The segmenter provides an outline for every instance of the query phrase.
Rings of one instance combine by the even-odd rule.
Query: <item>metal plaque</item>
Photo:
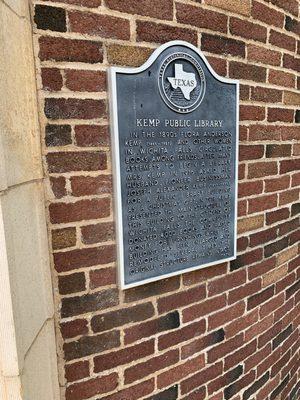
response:
[[[238,131],[238,81],[226,79],[217,75],[199,50],[191,44],[181,41],[175,41],[165,44],[156,50],[144,65],[138,68],[110,68],[110,85],[115,207],[118,254],[119,281],[122,288],[128,288],[236,258]]]

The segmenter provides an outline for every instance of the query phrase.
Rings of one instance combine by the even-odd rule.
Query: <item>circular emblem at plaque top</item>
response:
[[[172,54],[165,58],[161,65],[159,72],[159,90],[162,98],[169,108],[180,113],[189,113],[195,110],[199,106],[203,99],[205,94],[206,84],[204,71],[198,61],[188,53],[180,52]]]

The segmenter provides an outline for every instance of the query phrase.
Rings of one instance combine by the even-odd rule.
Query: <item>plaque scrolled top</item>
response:
[[[237,211],[239,82],[219,76],[215,73],[202,53],[192,44],[181,41],[172,41],[161,46],[154,52],[145,64],[138,68],[127,68],[113,67],[109,69],[110,110],[112,137],[112,151],[115,213],[116,226],[118,275],[120,287],[125,289],[223,262],[236,259]]]

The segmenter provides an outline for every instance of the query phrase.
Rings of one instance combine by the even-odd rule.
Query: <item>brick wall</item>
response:
[[[300,175],[300,29],[298,0],[78,0],[40,1],[32,5],[41,124],[43,133],[44,167],[47,178],[47,206],[52,253],[54,295],[56,304],[57,342],[62,400],[96,399],[115,400],[197,400],[298,399],[300,386],[299,337],[300,310],[299,199]],[[106,71],[109,65],[137,66],[142,64],[159,44],[174,39],[186,40],[200,47],[219,75],[241,79],[238,249],[240,254],[235,261],[122,292],[116,286],[115,242],[112,203],[110,141],[108,123]]]

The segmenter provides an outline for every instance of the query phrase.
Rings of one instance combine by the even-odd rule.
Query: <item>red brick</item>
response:
[[[94,41],[80,40],[75,40],[67,39],[60,37],[47,37],[41,37],[39,40],[40,49],[39,53],[39,57],[41,61],[51,60],[60,61],[76,62],[91,63],[103,63],[103,48],[102,43]]]
[[[254,163],[249,165],[248,168],[248,177],[249,179],[258,178],[271,175],[276,175],[278,171],[277,163],[275,162],[256,162]]]
[[[50,183],[52,191],[55,197],[60,199],[67,195],[66,183],[66,179],[63,177],[50,177]]]
[[[283,208],[278,210],[270,212],[266,214],[266,221],[267,225],[270,225],[282,220],[287,219],[289,216],[290,212],[288,208]]]
[[[103,170],[107,168],[107,158],[106,153],[99,151],[83,151],[81,152],[59,152],[51,153],[47,154],[46,158],[48,167],[50,173],[61,173],[73,171],[92,171]]]
[[[260,3],[256,1],[255,0],[252,4],[251,14],[253,18],[254,18],[269,25],[273,25],[279,27],[279,28],[283,28],[284,21],[284,17],[283,13],[276,10],[272,8],[265,4]]]
[[[245,360],[252,354],[256,351],[257,344],[255,339],[253,341],[246,345],[246,346],[242,347],[238,350],[225,358],[224,370],[230,369],[231,368],[235,366],[241,362]]]
[[[158,370],[164,369],[171,366],[179,361],[179,351],[178,349],[172,350],[159,356],[149,359],[144,362],[136,364],[134,366],[127,368],[124,372],[125,380],[125,384],[129,384],[152,374]]]
[[[268,121],[271,122],[293,122],[294,116],[294,110],[289,109],[277,108],[268,108]]]
[[[247,204],[246,200],[241,200],[239,201],[238,202],[238,217],[245,216],[247,212]]]
[[[258,312],[257,310],[253,310],[253,311],[243,316],[227,325],[225,329],[226,337],[228,339],[236,335],[255,323],[258,319]]]
[[[229,38],[219,36],[211,35],[203,32],[201,40],[201,47],[202,51],[206,51],[212,53],[235,56],[243,58],[245,57],[245,44],[241,41]]]
[[[125,3],[121,0],[106,0],[106,6],[112,9],[126,13],[143,15],[156,18],[168,20],[173,20],[173,4],[172,0],[143,0],[138,2],[134,0],[129,0]]]
[[[248,64],[246,64],[234,61],[231,61],[229,65],[229,76],[232,78],[249,80],[257,82],[266,82],[266,68],[259,66]]]
[[[54,203],[50,204],[49,209],[51,223],[58,223],[78,221],[92,219],[101,218],[106,217],[110,215],[110,198],[101,198],[103,199],[81,200],[74,203]]]
[[[200,317],[204,316],[222,308],[226,306],[227,302],[226,297],[223,293],[222,295],[211,298],[199,303],[187,308],[182,311],[183,317],[183,323],[188,322],[199,318]]]
[[[70,178],[72,193],[72,195],[77,197],[82,196],[92,195],[111,194],[112,192],[112,179],[110,175],[102,175],[93,177],[87,176],[75,176]]]
[[[271,327],[273,323],[273,316],[271,315],[266,318],[262,319],[255,324],[250,327],[249,328],[245,333],[245,340],[247,341],[251,340],[256,337],[260,335]]]
[[[181,359],[185,359],[189,358],[197,353],[201,352],[202,350],[215,344],[223,341],[225,336],[224,329],[222,328],[218,330],[213,332],[212,332],[205,336],[203,336],[194,340],[186,345],[183,345],[181,349]]]
[[[291,54],[284,54],[283,57],[283,67],[287,69],[293,70],[297,72],[300,72],[300,62],[299,58],[294,58],[296,57],[289,55]]]
[[[230,32],[234,35],[240,36],[247,39],[256,40],[265,43],[267,38],[267,29],[264,27],[255,23],[252,23],[246,20],[242,20],[237,18],[231,17],[229,26]]]
[[[265,347],[257,351],[245,361],[245,371],[246,373],[254,367],[255,367],[264,359],[271,354],[271,345],[269,344],[268,343]]]
[[[74,384],[67,387],[66,392],[66,400],[80,400],[87,399],[93,396],[109,392],[117,388],[118,382],[118,373],[112,373],[112,374],[105,376]]]
[[[274,295],[274,285],[254,295],[247,299],[247,310],[250,310],[265,302],[271,297]]]
[[[280,140],[281,136],[281,127],[270,126],[266,125],[251,125],[249,128],[249,137],[250,141],[263,141],[276,140]]]
[[[150,340],[136,345],[112,352],[112,351],[107,354],[96,356],[94,359],[94,372],[97,373],[114,368],[116,368],[121,365],[128,364],[132,362],[151,355],[154,354],[155,349],[154,346],[154,340]]]
[[[63,81],[61,73],[59,69],[55,68],[42,68],[41,70],[42,86],[44,90],[51,91],[59,91],[61,90],[63,85]]]
[[[279,360],[280,356],[280,351],[275,351],[277,352],[272,352],[268,357],[263,360],[260,361],[262,361],[257,367],[257,371],[259,375],[263,374],[266,371],[274,364]]]
[[[192,6],[187,4],[176,3],[176,13],[177,21],[181,23],[191,25],[195,27],[209,29],[213,26],[214,31],[217,31],[225,33],[227,32],[227,25],[228,19],[226,15],[222,14],[209,10],[197,7]]]
[[[228,304],[232,304],[238,301],[243,298],[245,298],[261,290],[261,279],[257,279],[250,282],[243,286],[237,288],[229,292],[228,297]]]
[[[266,179],[265,182],[265,192],[275,192],[286,189],[290,186],[290,177],[288,176],[284,176],[280,177],[281,176],[271,179]]]
[[[296,159],[290,160],[284,160],[280,162],[280,172],[281,174],[290,172],[294,171],[298,171],[300,168],[300,158]]]
[[[158,341],[158,349],[163,350],[182,342],[191,339],[200,335],[205,332],[206,326],[206,321],[203,319],[193,323],[178,330],[159,336]]]
[[[197,284],[211,279],[217,276],[226,274],[227,270],[227,263],[221,263],[223,264],[219,264],[205,268],[204,268],[184,274],[182,278],[183,278],[183,284],[188,286],[191,285]]]
[[[253,370],[248,373],[248,374],[243,376],[240,380],[235,382],[229,386],[224,390],[225,398],[229,398],[242,390],[240,389],[242,389],[247,386],[255,380],[255,371]]]
[[[180,284],[178,276],[173,278],[166,279],[155,282],[149,284],[143,285],[139,287],[127,290],[126,289],[125,296],[125,302],[129,302],[136,301],[147,298],[147,297],[158,296],[162,295],[162,294],[174,291],[178,289]]]
[[[279,194],[279,204],[280,206],[294,202],[298,200],[299,200],[299,193],[300,189],[299,188],[295,188],[297,189],[288,190],[284,192]]]
[[[246,85],[240,85],[240,100],[249,100],[250,98],[250,86]],[[245,136],[247,131],[247,126],[243,127],[240,126],[240,140],[246,140]],[[241,130],[241,128],[243,128],[243,130]]]
[[[194,30],[170,25],[160,24],[148,21],[137,21],[137,39],[139,42],[143,41],[157,43],[163,43],[168,41],[175,40],[179,37],[183,40],[190,42],[196,45],[197,43],[197,32]]]
[[[261,121],[265,119],[265,107],[256,106],[242,105],[240,107],[240,120],[243,121],[249,120],[254,121]]]
[[[242,270],[229,274],[225,277],[220,278],[208,283],[208,295],[210,296],[214,296],[228,290],[241,285],[242,284],[246,282],[246,272]]]
[[[181,400],[204,400],[206,396],[206,392],[205,387],[202,387],[197,389],[193,392],[188,394],[189,395],[185,397]]]
[[[80,268],[85,268],[96,265],[106,264],[115,261],[115,245],[107,245],[98,247],[77,249],[69,251],[57,253],[54,254],[54,259],[55,269],[59,272],[65,272]]]
[[[262,145],[240,145],[239,148],[239,159],[240,161],[257,159],[262,158],[264,154],[264,146]]]
[[[135,400],[140,399],[153,392],[155,386],[154,385],[154,379],[150,379],[150,380],[145,381],[136,385],[132,386],[114,393],[106,397],[101,398],[101,400]]]
[[[74,11],[68,12],[69,27],[70,31],[93,36],[97,36],[105,38],[110,38],[115,39],[126,40],[130,39],[130,25],[129,20],[123,18],[119,18],[106,15],[96,14],[84,12]]]
[[[224,357],[225,355],[230,353],[241,346],[243,343],[243,334],[240,334],[222,343],[208,351],[208,361],[209,363],[213,363],[217,360]]]
[[[227,64],[226,60],[219,58],[210,56],[206,58],[208,59],[208,61],[216,73],[222,76],[226,76],[227,70]]]
[[[101,92],[106,90],[106,75],[103,71],[80,70],[67,69],[65,71],[66,87],[72,91],[85,92]]]
[[[282,140],[298,140],[299,132],[299,128],[296,126],[283,126],[281,129],[281,136]]]
[[[272,240],[276,239],[277,235],[277,231],[276,228],[268,228],[270,229],[262,230],[261,230],[250,236],[250,247],[255,247],[259,245],[264,244],[271,241]]]
[[[254,199],[249,199],[248,202],[248,212],[249,214],[258,212],[274,208],[277,206],[277,194],[272,194],[270,195],[260,196]]]
[[[96,8],[100,6],[102,0],[60,0],[61,3],[76,5],[93,8]],[[52,2],[57,2],[54,0],[49,0]]]
[[[203,370],[188,378],[181,382],[181,394],[185,394],[196,388],[197,388],[216,378],[218,376],[222,374],[223,367],[221,362],[220,362]]]
[[[281,306],[284,302],[284,295],[285,294],[281,293],[280,294],[275,297],[274,297],[268,301],[268,302],[261,306],[260,311],[260,318],[263,318],[272,313]]]
[[[90,285],[90,289],[94,289],[100,287],[115,284],[116,282],[116,268],[114,267],[109,267],[107,268],[103,268],[95,270],[90,271],[89,276]]]
[[[298,16],[299,9],[299,5],[297,1],[298,0],[289,0],[288,2],[285,0],[270,0],[272,4],[273,4],[278,7],[295,15],[296,16]]]
[[[242,252],[242,251],[246,250],[249,245],[249,241],[247,237],[239,237],[237,240],[237,250],[238,252]]]
[[[250,182],[239,182],[238,191],[240,199],[241,198],[256,195],[262,193],[263,189],[263,181],[252,181]]]
[[[269,73],[269,82],[277,86],[281,86],[294,88],[295,86],[295,77],[293,74],[281,71],[275,70],[270,70]]]
[[[90,376],[89,365],[89,361],[81,361],[70,364],[65,365],[65,377],[67,382],[72,382],[86,378]]]
[[[75,138],[77,146],[86,147],[94,147],[105,146],[105,147],[109,146],[110,142],[108,127],[106,124],[105,126],[99,125],[76,125],[75,128]]]
[[[157,302],[158,306],[158,313],[164,313],[173,309],[181,308],[185,306],[199,301],[205,298],[206,294],[206,290],[205,285],[201,285],[191,289],[170,295],[170,296],[160,298]]]
[[[218,377],[218,378],[214,380],[210,383],[208,385],[208,393],[211,394],[217,391],[222,388],[223,389],[230,384],[240,377],[243,373],[243,369],[242,365],[240,365],[235,368]],[[220,400],[224,399],[223,398],[223,392],[222,390],[222,395]],[[215,399],[215,396],[208,398],[211,399]],[[237,400],[241,400],[239,399],[234,399]],[[218,396],[217,399],[218,400]]]
[[[282,91],[276,89],[272,89],[263,87],[256,86],[258,87],[253,87],[251,90],[251,99],[256,101],[260,101],[268,103],[281,103],[282,101]],[[266,51],[265,48],[264,51]]]
[[[73,337],[84,335],[88,333],[88,321],[84,319],[78,319],[66,322],[60,324],[60,330],[63,338],[66,339],[75,338]]]
[[[125,344],[130,344],[146,336],[147,337],[157,334],[161,332],[171,330],[179,327],[180,323],[179,319],[179,315],[177,311],[166,315],[162,317],[157,318],[153,320],[142,323],[126,329],[124,330]]]
[[[209,330],[211,330],[221,326],[225,325],[231,321],[236,319],[242,315],[244,313],[245,309],[245,304],[244,302],[240,302],[232,306],[228,307],[224,310],[218,312],[208,317],[208,326]]]
[[[64,98],[45,98],[45,106],[44,110],[46,117],[53,120],[60,119],[91,119],[100,118],[105,116],[106,110],[106,104],[104,100],[86,99]]]
[[[181,380],[194,372],[198,371],[204,367],[205,363],[205,359],[203,354],[187,361],[183,364],[168,370],[169,371],[164,372],[157,377],[157,382],[158,388],[166,387],[172,384]]]
[[[297,174],[292,175],[292,185],[293,187],[298,186],[300,186],[300,173],[295,173]]]
[[[292,37],[280,32],[271,29],[269,40],[270,44],[272,44],[278,47],[289,50],[289,51],[294,52],[296,48],[296,40]]]

